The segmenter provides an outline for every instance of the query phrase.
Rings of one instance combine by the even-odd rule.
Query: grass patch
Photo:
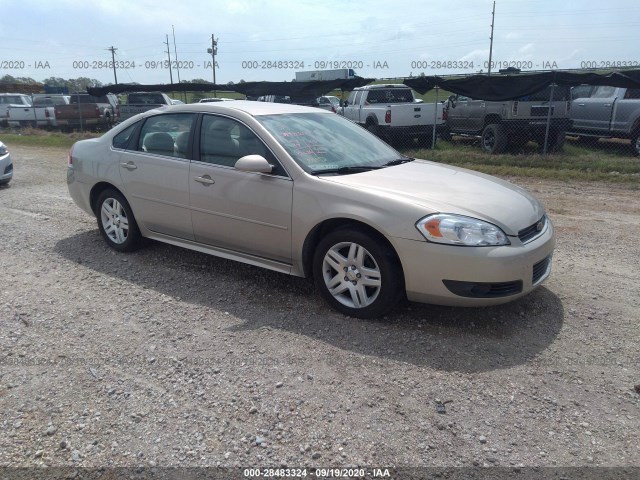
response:
[[[102,133],[88,132],[78,132],[68,133],[54,132],[41,129],[27,128],[15,129],[3,130],[0,134],[2,140],[5,144],[12,145],[51,147],[70,148],[75,142],[80,140],[99,137]]]
[[[454,137],[454,141],[450,142],[439,140],[435,149],[400,149],[404,154],[416,158],[422,158],[445,164],[458,166],[493,175],[564,180],[600,181],[640,185],[640,158],[631,156],[628,141],[602,141],[588,147],[583,146],[574,141],[567,141],[562,152],[546,155],[540,154],[538,145],[532,142],[518,150],[498,155],[490,155],[482,152],[478,144],[478,140],[470,137]],[[9,146],[16,145],[69,148],[78,140],[99,137],[100,133],[90,132],[61,133],[37,129],[27,128],[19,130],[7,129],[0,132],[0,139]]]
[[[627,153],[628,145],[618,143],[611,146],[603,144],[591,149],[582,147],[568,142],[562,152],[546,155],[538,153],[539,147],[534,143],[530,143],[518,151],[499,155],[492,155],[482,152],[474,139],[456,137],[453,142],[438,141],[435,149],[406,149],[401,151],[406,155],[417,158],[425,158],[436,162],[463,167],[493,175],[533,177],[562,180],[606,181],[610,182],[640,184],[640,160]]]

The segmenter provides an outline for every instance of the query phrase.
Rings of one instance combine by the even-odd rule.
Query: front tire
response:
[[[135,250],[140,247],[141,241],[141,235],[130,206],[124,196],[118,191],[111,189],[107,189],[102,192],[98,198],[95,212],[99,229],[102,236],[110,247],[120,252],[130,252]]]
[[[402,272],[394,251],[380,241],[363,231],[355,228],[343,228],[331,232],[320,241],[314,256],[313,271],[315,283],[324,299],[334,308],[344,314],[359,318],[376,318],[388,313],[398,302],[404,289]]]

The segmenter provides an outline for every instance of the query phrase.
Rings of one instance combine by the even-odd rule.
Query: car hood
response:
[[[538,200],[525,190],[510,183],[488,175],[457,167],[443,165],[423,160],[416,160],[412,162],[386,168],[356,174],[336,176],[322,176],[325,180],[357,188],[403,202],[407,202],[425,208],[425,214],[436,213],[454,213],[482,219],[501,227],[507,235],[517,235],[518,231],[531,225],[538,221],[544,213],[543,207]]]

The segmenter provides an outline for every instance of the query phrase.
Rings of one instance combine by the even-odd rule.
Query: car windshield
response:
[[[257,120],[273,135],[292,157],[305,171],[316,174],[325,171],[333,171],[343,168],[377,168],[402,157],[402,155],[361,127],[337,115],[321,113],[296,113],[258,116]]]

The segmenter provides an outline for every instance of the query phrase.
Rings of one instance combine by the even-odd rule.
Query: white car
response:
[[[206,98],[200,99],[198,103],[210,103],[228,101],[232,101],[235,99],[220,97],[209,97],[211,98]]]
[[[316,99],[317,107],[337,113],[340,106],[340,99],[335,96],[322,96]]]
[[[9,151],[5,144],[0,141],[0,185],[7,184],[11,179],[13,175],[13,166],[11,156]]]

